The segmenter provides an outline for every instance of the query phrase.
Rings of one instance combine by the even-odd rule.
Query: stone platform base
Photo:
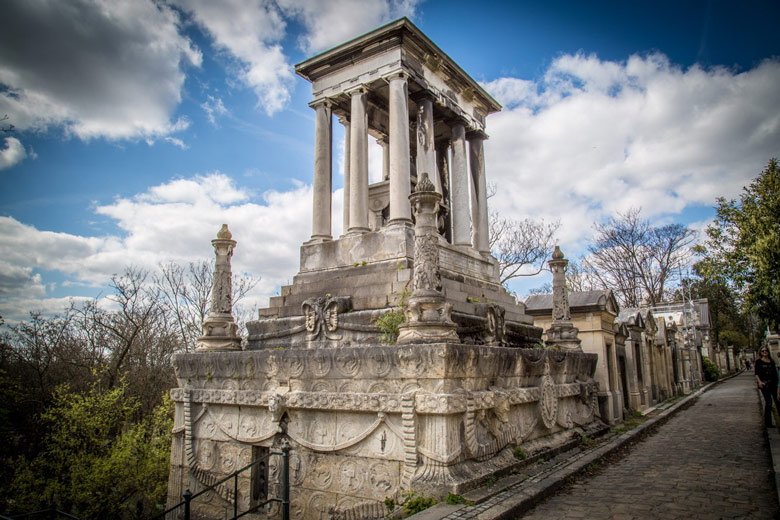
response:
[[[176,356],[175,366],[179,387],[171,392],[177,405],[168,500],[176,503],[185,489],[197,490],[238,469],[285,440],[292,445],[290,474],[293,518],[381,518],[386,511],[383,504],[385,497],[398,497],[405,489],[442,497],[450,492],[459,494],[474,487],[489,475],[507,471],[518,462],[512,452],[518,445],[526,451],[558,445],[599,423],[597,385],[592,379],[598,357],[592,354],[443,343],[438,344],[196,353]],[[222,518],[226,508],[232,509],[232,489],[218,489],[207,503],[192,504],[202,518]],[[248,474],[239,479],[238,494],[239,511],[252,504],[253,476]],[[278,465],[272,456],[269,479],[278,482]]]

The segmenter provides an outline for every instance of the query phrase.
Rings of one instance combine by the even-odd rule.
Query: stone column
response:
[[[434,138],[433,103],[431,99],[426,96],[419,100],[417,104],[418,106],[416,130],[417,142],[416,169],[419,177],[424,172],[428,174],[434,185],[438,193],[442,193],[441,182],[436,171],[436,162]]]
[[[389,141],[387,137],[382,138],[377,140],[377,142],[382,148],[382,181],[387,181],[390,177],[390,160],[389,145]]]
[[[332,184],[332,127],[331,106],[329,101],[325,100],[314,103],[315,115],[315,142],[314,165],[313,194],[313,223],[311,240],[316,241],[331,240],[331,206]]]
[[[339,122],[344,126],[345,134],[344,163],[344,179],[343,202],[343,223],[342,234],[346,234],[349,228],[350,186],[350,150],[351,146],[350,129],[350,123],[348,117],[340,117]]]
[[[398,344],[413,343],[460,342],[457,332],[457,326],[451,319],[452,304],[446,301],[441,290],[441,279],[439,263],[439,238],[437,222],[438,204],[442,196],[437,193],[426,172],[423,172],[414,192],[409,196],[415,214],[414,241],[413,290],[404,308],[405,323],[399,326]]]
[[[389,188],[390,208],[389,225],[407,225],[411,223],[411,207],[409,199],[410,191],[410,151],[409,134],[408,91],[407,78],[405,74],[400,73],[389,78],[389,170],[390,184]]]
[[[232,315],[232,276],[230,258],[236,245],[228,228],[227,224],[223,224],[216,238],[212,242],[216,256],[211,295],[211,304],[209,313],[202,325],[202,335],[198,340],[197,351],[211,351],[240,350],[241,339],[236,332],[238,328]]]
[[[363,86],[351,92],[350,141],[350,219],[348,233],[363,233],[369,231],[368,218],[368,130],[366,90]]]
[[[476,134],[469,139],[470,161],[471,172],[476,194],[471,200],[476,203],[476,210],[472,207],[472,241],[473,247],[482,253],[487,254],[490,252],[489,247],[489,230],[486,181],[484,155],[484,136],[480,134]]]
[[[558,350],[582,351],[578,334],[578,329],[572,325],[565,277],[565,269],[568,262],[557,245],[552,257],[548,263],[553,275],[553,295],[552,326],[548,329],[546,342],[550,348]]]
[[[467,155],[464,123],[458,121],[452,127],[451,150],[452,168],[451,186],[453,233],[453,244],[465,246],[471,245],[469,209],[469,187],[470,183],[467,166]]]
[[[442,187],[443,202],[446,207],[446,211],[443,216],[440,211],[440,219],[443,220],[444,234],[447,241],[452,243],[452,209],[451,192],[449,178],[449,142],[445,141],[440,141],[436,147],[437,168]]]

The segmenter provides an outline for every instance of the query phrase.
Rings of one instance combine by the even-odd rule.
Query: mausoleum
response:
[[[523,462],[512,454],[518,447],[528,453],[551,449],[604,427],[597,415],[596,355],[583,353],[570,322],[561,318],[561,340],[544,349],[541,330],[499,283],[497,262],[488,249],[485,142],[487,116],[501,108],[492,97],[407,19],[401,19],[296,65],[298,74],[312,83],[315,132],[313,219],[311,239],[301,246],[299,273],[248,326],[248,341],[239,344],[230,310],[230,256],[241,247],[225,226],[213,243],[217,260],[212,304],[198,351],[175,357],[178,388],[172,390],[176,411],[168,500],[177,502],[186,489],[199,490],[285,444],[290,444],[290,497],[293,518],[381,518],[386,512],[384,502],[412,489],[438,498],[475,487],[493,475],[507,473]],[[222,484],[192,507],[202,518],[222,518],[235,506],[242,512],[268,495],[278,494],[279,462],[272,457],[269,464],[239,477],[235,489]],[[335,117],[346,127],[344,235],[332,235],[333,146],[332,127]],[[384,180],[369,185],[367,147],[369,138],[380,140],[386,152]],[[396,337],[379,325],[404,315]],[[564,287],[556,306],[563,318],[568,314]]]

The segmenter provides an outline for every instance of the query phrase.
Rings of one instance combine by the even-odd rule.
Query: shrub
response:
[[[379,338],[380,342],[391,345],[396,343],[399,333],[399,326],[406,321],[402,310],[392,310],[375,319],[375,323],[379,328],[382,333]]]
[[[470,505],[473,503],[463,497],[463,496],[451,493],[448,494],[445,500],[446,503],[452,505],[464,504],[465,505]]]
[[[702,361],[704,372],[704,377],[706,381],[717,381],[720,377],[720,372],[717,366],[707,357],[702,357]]]

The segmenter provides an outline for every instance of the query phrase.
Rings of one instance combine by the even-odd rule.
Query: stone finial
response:
[[[436,192],[435,186],[430,180],[429,176],[427,172],[423,172],[421,175],[421,178],[415,188],[415,193],[428,192]]]
[[[547,344],[550,348],[561,350],[581,351],[581,342],[578,338],[578,329],[574,327],[571,321],[570,309],[565,277],[565,271],[568,263],[558,245],[556,245],[552,258],[548,263],[553,275],[552,316],[552,324],[547,333]]]
[[[415,216],[415,241],[413,273],[413,291],[404,308],[406,322],[399,327],[400,331],[397,343],[401,344],[410,343],[460,342],[456,332],[457,326],[451,319],[452,304],[446,301],[441,291],[441,278],[439,264],[439,240],[437,217],[441,195],[435,191],[435,187],[428,177],[428,173],[423,172],[414,192],[409,197]]]
[[[228,224],[222,224],[221,228],[217,234],[217,239],[224,240],[231,240],[232,238],[232,234],[228,228]]]
[[[240,350],[241,339],[237,332],[237,325],[232,314],[232,275],[230,259],[237,243],[233,239],[227,224],[223,224],[212,244],[216,255],[211,294],[211,304],[209,313],[202,325],[203,335],[199,338],[196,350],[205,351]]]

